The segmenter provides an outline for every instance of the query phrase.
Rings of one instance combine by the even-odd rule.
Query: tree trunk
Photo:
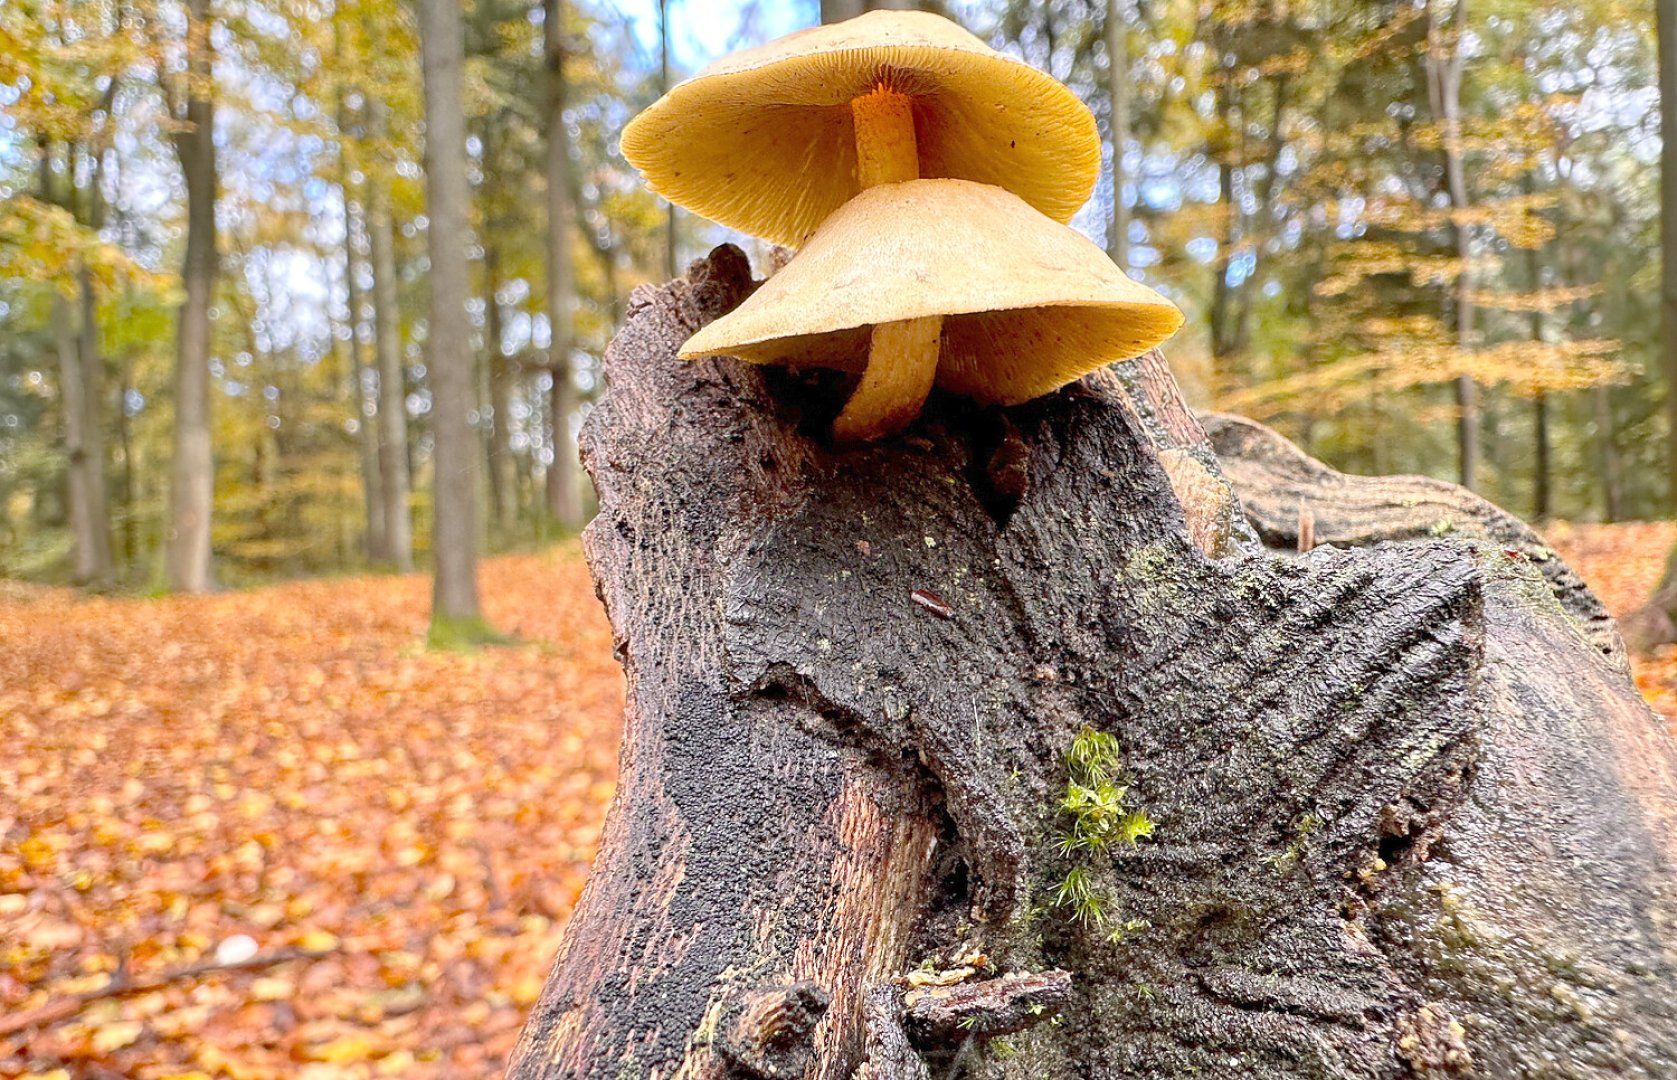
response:
[[[1677,0],[1656,0],[1658,71],[1662,143],[1661,155],[1660,207],[1661,283],[1660,352],[1667,384],[1666,401],[1670,508],[1677,511]]]
[[[1607,386],[1598,386],[1592,392],[1601,465],[1603,520],[1610,523],[1621,520],[1623,484],[1617,440],[1616,423],[1611,388]]]
[[[546,122],[548,240],[548,308],[551,336],[548,361],[552,379],[549,394],[552,462],[548,465],[546,487],[548,511],[562,528],[575,531],[584,523],[576,445],[571,435],[571,422],[578,405],[570,358],[573,339],[574,279],[572,268],[569,135],[565,119],[564,24],[567,7],[563,0],[544,0],[545,30],[544,50],[548,96]]]
[[[1533,400],[1534,456],[1534,486],[1533,509],[1534,519],[1542,523],[1552,516],[1551,477],[1552,473],[1549,404],[1547,394],[1539,392]]]
[[[1105,45],[1108,62],[1109,132],[1112,148],[1112,212],[1109,222],[1107,250],[1112,261],[1124,270],[1129,268],[1128,245],[1129,211],[1124,199],[1124,149],[1128,141],[1130,126],[1128,96],[1129,83],[1127,30],[1122,9],[1123,0],[1107,0],[1105,12]]]
[[[85,440],[87,412],[76,323],[71,304],[62,294],[54,292],[52,321],[59,360],[59,385],[66,460],[66,498],[72,543],[73,579],[77,584],[90,584],[100,577],[94,540],[96,525],[90,514]]]
[[[396,276],[395,233],[387,179],[381,171],[382,163],[370,163],[367,172],[367,223],[371,263],[375,353],[378,377],[377,410],[379,462],[385,519],[383,531],[386,557],[396,569],[408,573],[413,567],[406,391]],[[376,99],[370,106],[374,137],[382,136],[386,128],[387,108]]]
[[[864,11],[864,5],[861,0],[820,0],[820,16],[822,24],[831,24],[859,16]]]
[[[89,523],[85,540],[89,553],[87,582],[102,583],[110,581],[114,573],[102,403],[104,399],[104,360],[101,349],[97,312],[97,301],[91,272],[84,264],[78,273],[80,327],[78,341],[83,399],[81,448],[84,485],[85,513]]]
[[[187,202],[187,240],[182,273],[183,297],[178,322],[175,411],[170,472],[169,512],[165,548],[165,583],[174,591],[202,592],[211,586],[211,524],[213,508],[214,469],[210,408],[211,308],[218,270],[216,226],[217,168],[214,141],[214,104],[208,93],[212,75],[208,0],[189,0],[188,51],[185,112],[186,127],[173,136],[185,183]]]
[[[112,570],[108,513],[105,502],[103,448],[99,430],[97,331],[91,277],[85,266],[78,268],[75,280],[76,304],[63,293],[64,282],[54,282],[51,320],[59,363],[59,386],[66,468],[65,491],[72,544],[72,578],[79,585],[102,583],[110,578]],[[53,180],[52,142],[44,138],[39,140],[39,195],[42,200],[72,208],[77,150],[73,143],[65,145],[71,186],[58,199]]]
[[[667,94],[672,87],[671,68],[671,35],[669,6],[670,0],[658,0],[659,30],[660,91]],[[665,276],[673,280],[679,274],[679,253],[677,235],[677,207],[672,203],[667,203],[666,210],[665,245]]]
[[[384,488],[379,466],[379,438],[377,401],[368,394],[371,382],[360,339],[362,297],[357,276],[358,266],[354,228],[359,213],[353,193],[350,112],[341,86],[336,112],[339,137],[339,185],[343,202],[345,295],[349,361],[350,399],[355,412],[364,509],[364,556],[372,563],[389,562],[390,554],[386,536],[388,512],[384,504]],[[334,22],[334,62],[344,64],[338,25]]]
[[[605,363],[608,391],[585,424],[584,450],[602,505],[584,540],[630,681],[621,779],[595,870],[511,1065],[510,1077],[902,1078],[953,1075],[1017,1078],[1232,1076],[1362,1078],[1462,1075],[1660,1076],[1677,1069],[1677,975],[1666,958],[1677,926],[1677,751],[1621,672],[1576,630],[1532,563],[1459,538],[1277,559],[1239,530],[1201,528],[1233,503],[1201,434],[1156,358],[1001,414],[935,399],[908,438],[838,452],[810,434],[832,410],[833,383],[727,360],[675,363],[679,343],[750,289],[743,255],[724,247],[672,286],[638,289]],[[1062,846],[1085,783],[1093,731],[1120,745],[1105,799],[1145,813],[1154,828],[1139,845]]]
[[[1455,0],[1448,26],[1439,20],[1436,9],[1440,0],[1430,0],[1426,61],[1429,95],[1434,117],[1440,125],[1446,189],[1455,215],[1451,226],[1459,264],[1454,301],[1457,347],[1464,356],[1471,351],[1474,339],[1474,305],[1472,300],[1471,231],[1465,216],[1471,207],[1465,177],[1460,116],[1464,54],[1460,38],[1465,24],[1465,0]],[[1464,373],[1454,381],[1457,407],[1460,484],[1470,490],[1477,489],[1480,457],[1480,410],[1477,385],[1472,375]]]
[[[473,360],[467,311],[468,273],[465,248],[470,236],[465,125],[463,109],[463,30],[458,0],[419,0],[418,8],[426,123],[425,152],[430,298],[426,346],[432,401],[430,416],[433,439],[433,517],[432,544],[434,560],[433,627],[478,621],[480,611],[477,581],[477,453],[469,416],[473,399]]]
[[[510,534],[517,522],[516,481],[510,427],[511,422],[512,372],[503,350],[504,335],[499,297],[500,281],[499,251],[491,242],[484,244],[485,297],[485,347],[491,423],[489,429],[487,461],[490,484],[490,505],[495,526],[504,534]]]

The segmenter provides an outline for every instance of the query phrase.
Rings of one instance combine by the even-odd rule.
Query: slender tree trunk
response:
[[[491,493],[490,503],[494,522],[502,534],[509,534],[517,523],[517,495],[511,435],[512,372],[503,350],[504,330],[499,296],[500,282],[500,251],[491,241],[484,244],[485,304],[485,347],[491,422],[488,443],[488,471]]]
[[[53,298],[53,327],[59,362],[59,382],[66,463],[67,508],[72,540],[73,576],[75,583],[83,585],[94,583],[100,576],[94,537],[96,525],[91,515],[86,462],[85,430],[87,407],[76,322],[70,301],[55,291]]]
[[[165,548],[165,581],[170,590],[202,592],[211,586],[211,529],[214,481],[210,392],[211,325],[210,312],[218,271],[216,211],[218,177],[214,136],[214,104],[209,96],[212,74],[209,16],[210,0],[189,0],[188,61],[184,92],[186,126],[173,137],[187,193],[187,239],[182,274],[184,297],[179,313],[175,389],[175,416],[170,473],[169,512]]]
[[[116,413],[118,443],[122,457],[122,476],[121,480],[123,560],[126,572],[131,573],[138,555],[138,539],[135,507],[136,497],[136,482],[133,458],[132,427],[127,405],[129,395],[133,387],[132,361],[125,358],[121,365],[121,374]]]
[[[434,555],[433,628],[479,620],[480,612],[477,578],[477,463],[479,459],[469,417],[473,396],[473,359],[467,310],[469,279],[465,252],[470,236],[465,124],[463,108],[463,30],[458,0],[417,0],[426,123],[425,152],[430,298],[426,348],[432,399],[431,424],[433,439],[433,549]]]
[[[1130,127],[1128,85],[1129,77],[1128,32],[1122,8],[1125,0],[1107,0],[1105,14],[1105,42],[1108,61],[1108,88],[1112,153],[1112,211],[1108,227],[1107,251],[1114,263],[1127,271],[1129,264],[1129,210],[1124,197],[1124,150],[1128,140]]]
[[[1466,21],[1465,0],[1455,0],[1447,28],[1437,17],[1437,0],[1429,2],[1428,48],[1426,58],[1429,92],[1434,116],[1441,126],[1446,187],[1455,216],[1452,228],[1460,267],[1454,298],[1457,347],[1464,356],[1472,350],[1474,339],[1473,278],[1468,265],[1472,254],[1471,231],[1464,215],[1470,208],[1463,157],[1460,104],[1464,57],[1460,38]],[[1478,388],[1472,374],[1461,374],[1456,380],[1460,483],[1471,491],[1477,489],[1480,458],[1480,412]]]
[[[1546,393],[1539,392],[1533,400],[1534,454],[1534,484],[1533,507],[1534,519],[1541,522],[1547,520],[1552,514],[1552,487],[1551,482],[1552,468],[1549,400]]]
[[[114,570],[111,542],[111,525],[103,419],[104,383],[104,360],[101,349],[97,313],[97,301],[91,272],[84,264],[78,272],[80,327],[78,342],[81,363],[83,399],[82,446],[86,507],[90,528],[86,538],[91,554],[92,582],[108,582]]]
[[[1209,311],[1212,360],[1212,382],[1215,389],[1228,373],[1227,366],[1232,350],[1234,300],[1233,290],[1228,280],[1232,263],[1232,251],[1239,236],[1238,227],[1240,209],[1235,197],[1233,167],[1226,161],[1219,163],[1219,204],[1227,213],[1220,243],[1220,253],[1213,265],[1213,296]]]
[[[1617,444],[1616,420],[1610,387],[1598,386],[1592,392],[1601,467],[1603,511],[1604,520],[1610,523],[1622,520],[1622,472]]]
[[[391,562],[391,555],[386,535],[389,517],[379,459],[379,417],[376,399],[368,392],[373,382],[360,339],[362,295],[357,280],[358,262],[354,248],[350,207],[346,197],[345,276],[348,316],[348,377],[351,403],[357,418],[357,441],[363,493],[364,522],[364,555],[371,563]]]
[[[81,265],[74,278],[75,300],[63,293],[67,282],[56,282],[52,299],[52,322],[59,363],[59,384],[66,467],[66,500],[72,543],[72,578],[79,586],[108,582],[112,572],[108,509],[106,501],[103,442],[98,425],[99,359],[95,302],[91,274]],[[75,212],[74,198],[77,150],[75,143],[66,144],[67,170],[71,178],[60,200],[56,195],[52,173],[52,144],[44,138],[40,142],[40,197],[47,202],[58,202]],[[89,192],[90,205],[95,193]]]
[[[660,91],[666,93],[671,89],[670,0],[658,0],[660,44],[659,52],[660,62]],[[677,233],[677,207],[672,203],[668,203],[665,234],[665,278],[671,281],[680,275]]]
[[[367,224],[371,261],[375,351],[378,389],[376,416],[378,432],[378,458],[385,518],[383,532],[386,559],[403,573],[413,569],[412,533],[405,369],[403,361],[398,301],[394,222],[386,179],[380,162],[372,162],[366,172]],[[375,100],[370,111],[375,136],[383,136],[387,108]]]
[[[547,260],[548,264],[547,303],[550,326],[549,369],[551,376],[548,405],[550,415],[552,460],[546,472],[546,498],[548,512],[564,530],[580,529],[583,519],[580,473],[575,442],[571,435],[571,421],[578,404],[571,364],[573,338],[574,280],[572,261],[570,140],[565,118],[566,96],[564,59],[567,4],[562,0],[544,0],[544,49],[548,95],[545,138],[547,185]]]
[[[1669,505],[1677,512],[1677,0],[1656,0],[1656,11],[1662,144],[1660,198],[1661,287],[1660,350],[1666,381],[1666,408],[1668,431]]]
[[[1533,402],[1534,480],[1533,510],[1535,519],[1543,522],[1552,514],[1550,413],[1548,395],[1540,391],[1535,396]],[[1540,249],[1527,248],[1525,255],[1529,287],[1535,296],[1543,287],[1542,259]],[[1543,311],[1535,306],[1530,315],[1530,338],[1535,343],[1542,343],[1545,337],[1545,321]],[[1535,174],[1528,172],[1525,178],[1525,191],[1530,196],[1535,196],[1537,187]]]
[[[339,178],[344,214],[344,271],[349,363],[347,373],[351,402],[355,411],[364,513],[364,555],[373,564],[391,561],[386,535],[388,516],[379,464],[379,437],[376,401],[368,392],[372,381],[360,339],[362,300],[358,279],[358,262],[355,237],[358,209],[353,193],[350,113],[341,91],[337,109],[339,136]],[[335,58],[341,65],[344,61],[335,24]]]

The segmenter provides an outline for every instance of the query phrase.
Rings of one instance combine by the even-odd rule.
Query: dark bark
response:
[[[822,439],[843,387],[727,360],[675,363],[678,344],[750,288],[743,255],[725,247],[669,287],[638,289],[604,366],[610,388],[584,427],[585,456],[602,501],[585,543],[630,681],[621,780],[595,870],[510,1069],[511,1077],[918,1077],[950,1073],[1009,1078],[1236,1076],[1393,1079],[1478,1068],[1480,1076],[1655,1077],[1677,1068],[1677,979],[1672,969],[1677,752],[1621,671],[1576,629],[1533,562],[1461,537],[1278,559],[1236,528],[1194,531],[1233,505],[1204,441],[1155,357],[998,416],[938,397],[903,439],[839,452]],[[1070,972],[1061,1018],[995,1041],[931,1034],[893,999],[893,980],[925,958],[1003,1008],[1025,978]],[[1128,802],[1156,823],[1151,840],[1089,856],[1060,855],[1068,746],[1087,727],[1119,741]],[[1076,868],[1103,892],[1107,926],[1079,924],[1054,898]],[[996,459],[1024,461],[1025,486],[994,483]]]
[[[1617,661],[1624,652],[1612,619],[1581,578],[1526,523],[1465,488],[1429,477],[1413,476],[1368,477],[1343,474],[1307,455],[1271,429],[1242,417],[1217,414],[1202,418],[1214,450],[1240,498],[1247,519],[1267,546],[1282,550],[1296,550],[1300,512],[1308,510],[1313,520],[1314,543],[1361,547],[1390,542],[1427,543],[1446,536],[1484,541],[1516,555],[1540,570],[1559,603],[1603,654]]]

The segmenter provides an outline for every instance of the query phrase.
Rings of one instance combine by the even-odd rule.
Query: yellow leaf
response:
[[[100,1054],[108,1054],[133,1044],[140,1036],[144,1029],[142,1021],[122,1021],[104,1025],[95,1030],[91,1042],[95,1051]]]

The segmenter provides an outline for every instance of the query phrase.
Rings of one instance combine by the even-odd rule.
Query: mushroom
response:
[[[876,186],[861,193],[828,218],[788,266],[763,283],[740,307],[696,332],[678,352],[685,359],[727,354],[754,363],[817,366],[862,373],[862,385],[834,425],[837,438],[871,438],[900,428],[915,417],[933,384],[985,404],[1011,405],[1039,397],[1115,360],[1136,356],[1169,338],[1183,323],[1183,315],[1168,299],[1127,276],[1089,239],[1037,212],[1016,195],[994,186],[959,180],[928,179]],[[912,338],[912,349],[881,355],[880,329]],[[865,395],[870,379],[877,378],[889,393]],[[866,414],[857,413],[858,398],[870,405]],[[881,372],[882,360],[900,367]]]
[[[698,215],[794,249],[827,217],[866,186],[921,177],[967,179],[1007,188],[1055,220],[1066,223],[1092,193],[1100,165],[1100,143],[1094,117],[1077,96],[1053,77],[997,52],[946,18],[925,12],[881,10],[844,22],[799,31],[763,46],[732,54],[675,87],[630,122],[621,134],[621,150],[655,192]]]
[[[1059,222],[1066,222],[1087,199],[1098,173],[1100,143],[1093,116],[1071,91],[1050,76],[996,52],[949,20],[924,12],[874,11],[843,23],[805,30],[725,59],[676,87],[626,126],[620,141],[624,155],[662,196],[712,220],[779,243],[797,245],[858,191],[924,177],[957,177],[1005,188]],[[867,370],[833,429],[839,438],[871,439],[891,432],[916,414],[936,371],[941,314],[875,325]]]

